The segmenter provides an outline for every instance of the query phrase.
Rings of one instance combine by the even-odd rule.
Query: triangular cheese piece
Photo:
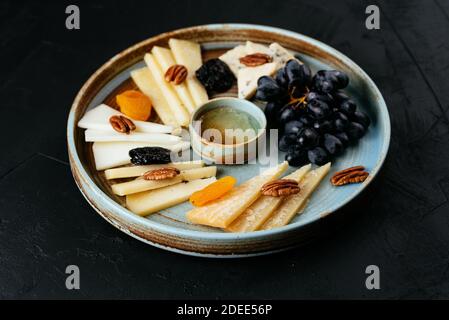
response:
[[[169,41],[169,46],[177,63],[185,66],[188,71],[186,82],[187,86],[197,108],[204,104],[209,100],[208,95],[206,90],[196,77],[195,72],[201,67],[202,63],[201,47],[198,43],[190,41],[171,38]]]
[[[301,191],[297,194],[286,197],[270,218],[260,227],[260,230],[266,230],[281,227],[288,224],[305,206],[313,192],[328,173],[332,164],[327,162],[327,164],[316,169],[308,173],[306,177],[300,182]]]
[[[273,212],[281,203],[283,198],[279,197],[265,196],[263,195],[250,206],[224,230],[231,232],[249,232],[257,230],[270,216]],[[283,179],[291,179],[296,181],[299,183],[310,170],[311,168],[311,164],[302,167],[289,175],[284,177]]]
[[[261,195],[261,187],[266,183],[276,179],[288,168],[288,162],[283,162],[283,163],[273,168],[268,169],[260,175],[253,178],[232,189],[232,190],[221,198],[211,203],[204,206],[195,208],[187,213],[187,219],[193,223],[222,228],[226,228],[228,226],[248,207]]]
[[[276,64],[277,68],[278,69],[282,68],[289,60],[294,59],[295,59],[302,63],[302,62],[295,58],[293,54],[291,52],[284,48],[282,46],[275,42],[276,43],[272,43],[269,47],[272,53],[273,60]]]
[[[154,46],[152,50],[152,54],[160,66],[164,74],[164,75],[170,67],[176,64],[175,60],[172,53],[170,49],[165,48],[157,46]],[[177,94],[179,98],[190,113],[192,113],[196,108],[195,104],[187,87],[186,82],[181,83],[176,85],[170,83],[170,85],[174,90]]]
[[[255,94],[257,87],[257,82],[260,77],[265,76],[271,76],[275,73],[276,69],[276,63],[272,62],[273,63],[267,63],[256,67],[252,67],[244,68],[240,69],[238,73],[238,97],[242,99],[249,99]]]

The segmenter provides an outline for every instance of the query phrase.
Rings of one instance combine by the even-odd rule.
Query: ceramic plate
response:
[[[375,84],[363,70],[347,57],[329,46],[298,33],[276,28],[257,25],[229,24],[219,24],[193,27],[162,34],[139,43],[115,56],[94,73],[81,89],[72,106],[68,121],[67,134],[70,163],[75,180],[85,198],[100,215],[123,232],[154,246],[173,251],[193,255],[213,257],[238,257],[265,254],[290,248],[308,239],[314,232],[314,223],[340,208],[356,197],[370,182],[379,171],[388,151],[390,136],[390,122],[387,108],[383,98]],[[185,203],[143,218],[134,214],[122,206],[123,199],[114,195],[103,175],[95,170],[90,144],[85,143],[83,130],[76,127],[77,122],[85,112],[103,102],[114,104],[114,97],[116,93],[135,86],[129,78],[130,71],[143,66],[142,57],[155,45],[167,46],[168,39],[172,37],[197,41],[201,44],[206,58],[216,57],[226,50],[247,40],[267,44],[276,42],[298,54],[302,60],[310,66],[313,72],[322,69],[338,69],[347,73],[350,78],[349,94],[355,99],[360,109],[368,113],[372,121],[371,127],[358,144],[346,150],[343,155],[335,159],[330,174],[353,165],[364,165],[371,174],[365,183],[336,188],[324,181],[313,195],[304,213],[296,217],[289,225],[277,229],[240,234],[226,233],[216,229],[189,224],[186,220],[185,214],[190,208],[190,203]],[[240,183],[257,174],[260,169],[258,165],[239,165],[237,166],[219,166],[218,176],[229,175],[237,177]]]

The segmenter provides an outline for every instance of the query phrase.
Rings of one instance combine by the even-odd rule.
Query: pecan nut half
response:
[[[342,186],[348,184],[356,183],[360,183],[366,180],[366,179],[369,175],[370,174],[364,170],[366,169],[362,166],[354,166],[338,172],[333,175],[331,179],[331,181],[332,185],[337,186]]]
[[[272,57],[266,54],[262,53],[253,53],[255,54],[250,54],[240,58],[239,61],[246,66],[251,67],[259,66],[268,63],[272,61]]]
[[[170,179],[175,177],[180,174],[180,170],[176,168],[168,167],[164,168],[162,168],[151,170],[145,173],[144,172],[143,178],[146,180],[161,180]]]
[[[187,68],[183,65],[175,64],[168,68],[164,76],[166,81],[172,83],[176,85],[178,85],[185,81],[186,77],[187,79],[188,72]]]
[[[264,184],[261,189],[263,195],[276,197],[287,196],[294,194],[300,193],[300,188],[298,182],[294,180],[290,179],[279,179],[274,181]]]
[[[118,132],[128,134],[136,129],[136,127],[132,120],[129,119],[121,115],[115,115],[111,117],[110,117],[109,121],[113,129]]]

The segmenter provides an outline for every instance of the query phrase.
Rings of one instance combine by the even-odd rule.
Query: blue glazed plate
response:
[[[122,231],[151,245],[175,252],[199,256],[214,257],[242,257],[266,254],[288,249],[308,240],[316,233],[316,222],[345,205],[363,191],[379,171],[387,154],[390,138],[390,119],[384,99],[375,84],[364,71],[346,56],[334,49],[318,41],[295,32],[266,26],[239,24],[216,24],[183,29],[159,35],[144,41],[120,53],[109,61],[93,74],[80,91],[72,106],[68,120],[67,133],[69,155],[72,172],[78,186],[87,200],[99,214]],[[143,218],[135,215],[123,206],[123,200],[112,193],[108,184],[101,173],[95,172],[91,151],[91,145],[84,143],[82,130],[75,126],[85,111],[101,103],[129,82],[129,72],[144,65],[142,61],[144,53],[150,51],[154,45],[165,45],[170,37],[190,39],[200,42],[206,55],[212,56],[247,40],[263,43],[277,42],[298,54],[302,60],[310,66],[314,72],[321,69],[341,69],[349,75],[351,81],[347,91],[356,100],[358,107],[370,116],[372,124],[367,133],[358,144],[346,150],[343,155],[335,159],[328,177],[337,171],[356,165],[364,165],[370,173],[370,177],[363,183],[336,188],[327,181],[323,181],[310,200],[306,210],[288,225],[277,229],[240,234],[226,233],[217,229],[193,225],[186,220],[185,213],[192,208],[188,202]],[[229,175],[236,176],[240,183],[258,174],[262,168],[258,165],[239,165],[237,166],[219,166],[218,176]]]

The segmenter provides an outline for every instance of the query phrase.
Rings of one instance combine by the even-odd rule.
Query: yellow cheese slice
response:
[[[222,228],[226,228],[228,226],[248,207],[261,195],[260,188],[266,183],[278,178],[288,167],[288,162],[283,162],[283,163],[273,168],[268,169],[260,175],[252,178],[231,190],[231,191],[219,199],[211,203],[204,206],[195,208],[187,213],[187,219],[193,223]]]
[[[186,170],[198,168],[202,167],[206,164],[201,160],[195,160],[197,161],[180,162],[176,163],[162,164],[147,165],[137,166],[132,166],[116,168],[105,170],[105,177],[109,180],[113,179],[126,178],[138,177],[151,170],[153,170],[168,167],[176,168],[180,170]]]
[[[224,230],[231,232],[249,232],[257,230],[270,216],[273,212],[281,203],[283,198],[279,197],[265,196],[263,195],[250,206],[236,219]],[[299,183],[310,170],[311,168],[311,164],[304,166],[289,175],[284,177],[283,179],[291,179],[296,181]]]
[[[111,186],[113,192],[119,196],[123,196],[140,192],[157,189],[178,183],[182,181],[190,181],[199,179],[208,178],[216,175],[217,168],[214,165],[209,167],[205,167],[181,171],[179,175],[171,179],[159,180],[146,180],[141,177],[134,180],[122,183],[115,184]]]
[[[131,76],[133,80],[138,87],[143,93],[149,97],[152,102],[154,109],[163,123],[170,126],[179,127],[180,125],[176,119],[167,102],[161,91],[159,89],[154,78],[148,68],[146,67],[131,71]]]
[[[172,52],[177,64],[184,65],[188,70],[188,75],[186,81],[187,86],[197,108],[205,103],[209,100],[207,92],[203,86],[196,77],[195,72],[201,67],[202,63],[201,47],[198,43],[190,41],[175,39],[169,39],[169,46]]]
[[[154,46],[152,50],[152,54],[160,66],[164,75],[170,67],[176,64],[175,60],[170,49],[164,48],[158,46]],[[195,104],[193,100],[187,87],[186,82],[184,82],[177,85],[171,84],[170,85],[176,92],[178,96],[189,112],[192,113],[195,109]]]
[[[159,189],[134,194],[126,196],[126,205],[129,210],[141,216],[145,216],[176,205],[188,200],[193,193],[204,188],[212,182],[216,181],[215,177],[204,179],[200,179],[181,183]]]
[[[331,162],[308,173],[304,179],[300,183],[301,191],[297,194],[286,197],[281,204],[272,215],[260,228],[260,230],[266,230],[280,227],[288,224],[298,212],[305,208],[306,203],[313,192],[330,170]]]
[[[164,96],[171,110],[178,122],[182,126],[188,126],[190,118],[189,113],[184,105],[177,95],[175,91],[170,84],[165,81],[164,74],[160,66],[152,54],[148,53],[143,57],[146,63],[153,76],[158,87]]]

